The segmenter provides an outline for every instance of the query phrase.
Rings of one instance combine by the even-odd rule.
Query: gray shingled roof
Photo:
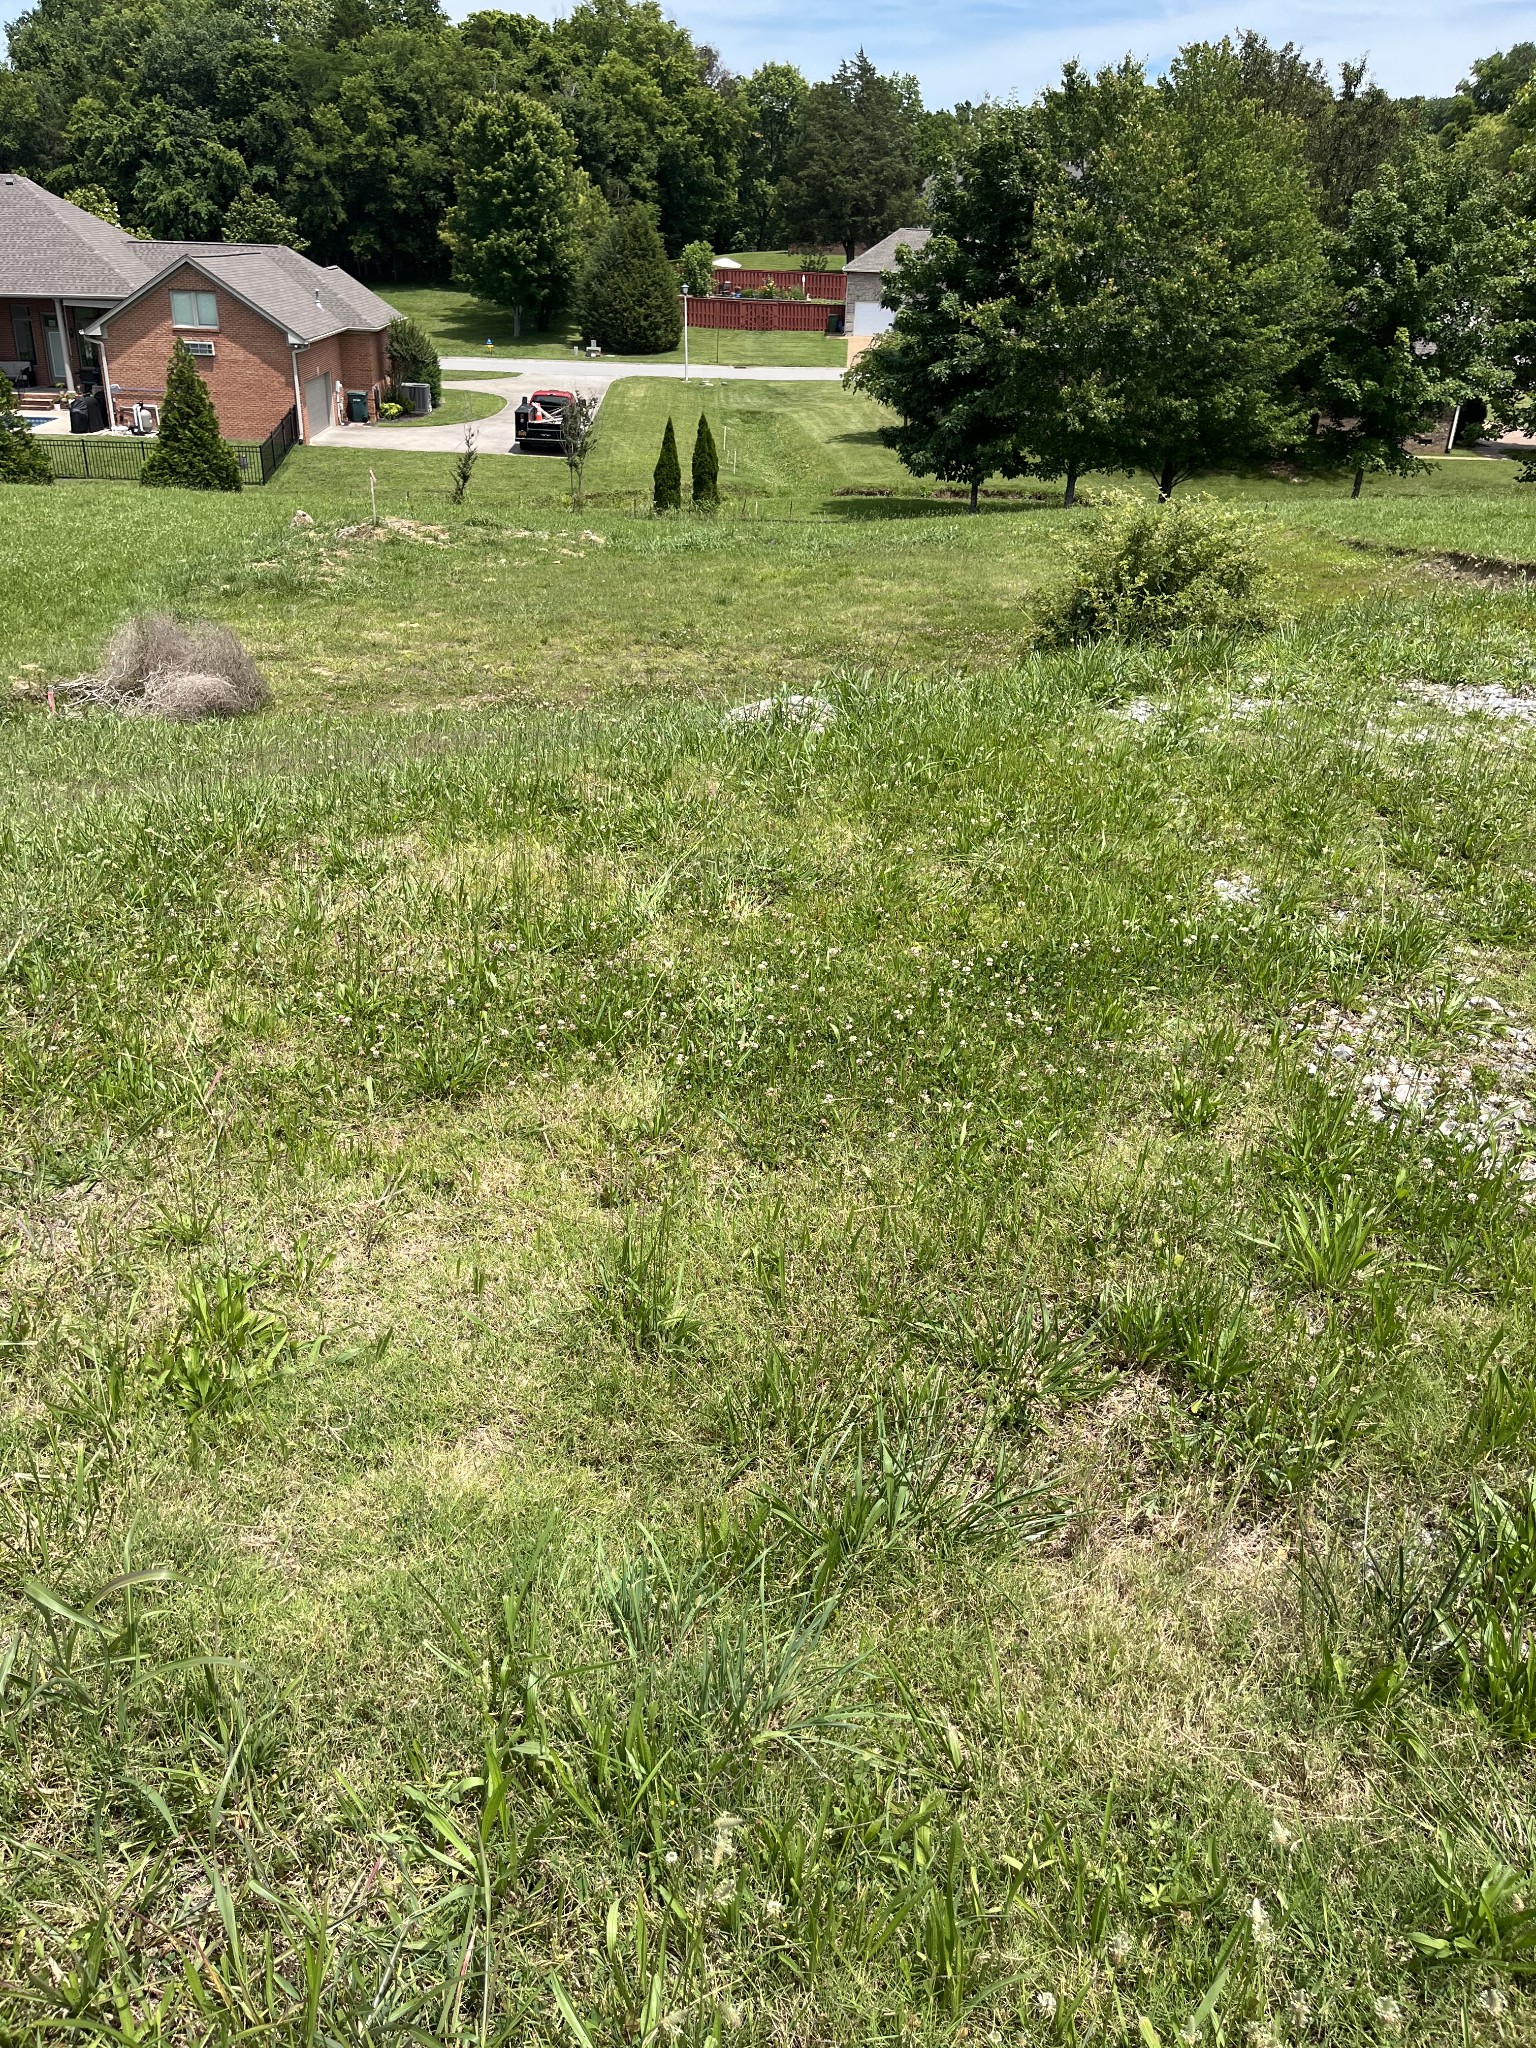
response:
[[[139,245],[155,253],[154,269],[146,282],[155,281],[180,262],[193,262],[215,283],[224,283],[232,292],[307,344],[346,329],[379,329],[396,316],[394,308],[339,268],[318,266],[305,256],[280,244],[160,243]]]
[[[143,254],[149,246],[61,199],[20,174],[0,174],[0,295],[84,298],[114,301],[139,288],[155,267]]]
[[[194,261],[205,273],[303,341],[312,342],[346,329],[378,329],[395,317],[395,309],[338,267],[322,267],[283,245],[139,240],[63,200],[23,175],[0,173],[0,295],[95,299],[113,308],[144,290],[180,262]]]
[[[919,227],[898,229],[845,264],[845,272],[864,273],[881,273],[895,268],[897,248],[921,249],[930,238],[931,230]]]

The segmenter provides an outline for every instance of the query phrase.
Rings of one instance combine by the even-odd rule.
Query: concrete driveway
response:
[[[475,422],[478,450],[487,453],[512,453],[515,436],[515,406],[523,396],[538,388],[569,390],[601,401],[612,383],[621,378],[637,376],[683,379],[683,365],[549,358],[524,364],[498,358],[443,357],[444,387],[481,392],[507,400],[503,412]],[[424,452],[456,452],[463,448],[463,425],[386,426],[374,423],[331,426],[311,443],[320,447],[363,447]],[[702,387],[714,382],[837,382],[844,373],[839,369],[720,366],[692,367],[689,381]],[[472,382],[455,380],[451,372],[465,369],[503,373],[492,377],[481,375]]]

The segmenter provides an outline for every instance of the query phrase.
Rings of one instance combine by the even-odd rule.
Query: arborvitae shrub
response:
[[[692,456],[692,499],[694,504],[712,507],[719,504],[718,456],[713,434],[706,417],[700,414]]]
[[[428,334],[416,321],[406,316],[397,316],[391,323],[387,334],[392,386],[398,387],[402,382],[425,382],[431,387],[433,409],[441,405],[441,369],[439,355]]]
[[[580,300],[582,332],[608,351],[639,354],[662,353],[678,346],[681,336],[681,310],[677,275],[668,260],[650,212],[637,204],[615,219],[595,249],[582,284]]]
[[[1260,629],[1268,622],[1262,595],[1265,572],[1250,523],[1205,497],[1193,496],[1158,505],[1111,493],[1099,522],[1069,546],[1071,570],[1066,587],[1047,605],[1042,618],[1042,639],[1065,646],[1106,638],[1140,642],[1164,642],[1183,632],[1230,633]]]
[[[16,408],[14,390],[9,380],[0,373],[0,483],[52,485],[53,471],[45,450],[35,441],[32,433]]]
[[[681,473],[673,420],[669,415],[653,478],[653,495],[654,509],[659,512],[680,510],[681,504]]]
[[[158,439],[143,463],[139,480],[144,486],[226,491],[237,491],[241,488],[238,463],[232,448],[222,439],[213,402],[185,344],[177,338],[168,365],[166,395],[161,407]]]

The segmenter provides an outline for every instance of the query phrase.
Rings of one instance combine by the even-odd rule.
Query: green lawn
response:
[[[395,420],[381,420],[378,424],[405,430],[426,425],[455,425],[493,416],[504,409],[505,400],[491,394],[453,389],[450,383],[443,390],[442,402],[430,415],[423,417],[406,416]]]
[[[563,319],[541,336],[529,325],[520,339],[513,336],[511,314],[480,301],[461,286],[392,287],[389,302],[421,323],[444,355],[484,353],[488,339],[495,354],[533,361],[572,356],[573,344],[585,342],[572,323]],[[690,355],[694,361],[746,366],[843,368],[847,360],[844,338],[802,333],[752,333],[733,330],[699,329],[690,334]],[[671,363],[683,361],[681,345],[675,350],[643,358],[616,358]]]
[[[1514,716],[1536,663],[1527,587],[1447,557],[1536,562],[1536,519],[1510,465],[1447,462],[1408,485],[1215,484],[1253,515],[1274,579],[1275,629],[1248,642],[1037,653],[1030,613],[1094,510],[1008,497],[974,518],[897,471],[868,404],[832,386],[695,389],[633,379],[605,401],[587,508],[563,504],[564,465],[484,457],[454,508],[448,455],[296,450],[267,489],[225,499],[97,485],[0,492],[0,2033],[7,2043],[408,2043],[779,2048],[781,2044],[1489,2044],[1528,2041],[1536,1631],[1536,1070],[1536,733]],[[197,729],[44,708],[125,612],[159,605],[231,623],[274,683],[261,717]],[[686,448],[702,402],[730,450],[722,515],[633,516],[669,409]],[[722,714],[785,690],[824,700],[819,726]]]
[[[807,267],[803,254],[781,250],[729,252],[740,267],[770,270],[798,271]],[[839,250],[836,254],[828,253],[821,268],[840,271],[844,266],[843,254]]]

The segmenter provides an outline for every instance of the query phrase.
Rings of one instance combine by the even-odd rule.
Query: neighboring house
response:
[[[372,416],[388,376],[386,341],[393,308],[338,267],[321,267],[282,245],[142,241],[108,225],[18,174],[0,174],[0,368],[21,388],[101,395],[111,423],[127,423],[135,405],[163,399],[167,361],[177,337],[188,343],[213,400],[227,438],[262,441],[292,413],[306,442],[344,416],[345,393],[361,391]]]
[[[891,328],[895,315],[880,304],[886,274],[896,267],[897,251],[902,248],[921,249],[932,232],[925,228],[900,228],[851,259],[845,266],[845,289],[847,356],[850,367],[873,339]]]

